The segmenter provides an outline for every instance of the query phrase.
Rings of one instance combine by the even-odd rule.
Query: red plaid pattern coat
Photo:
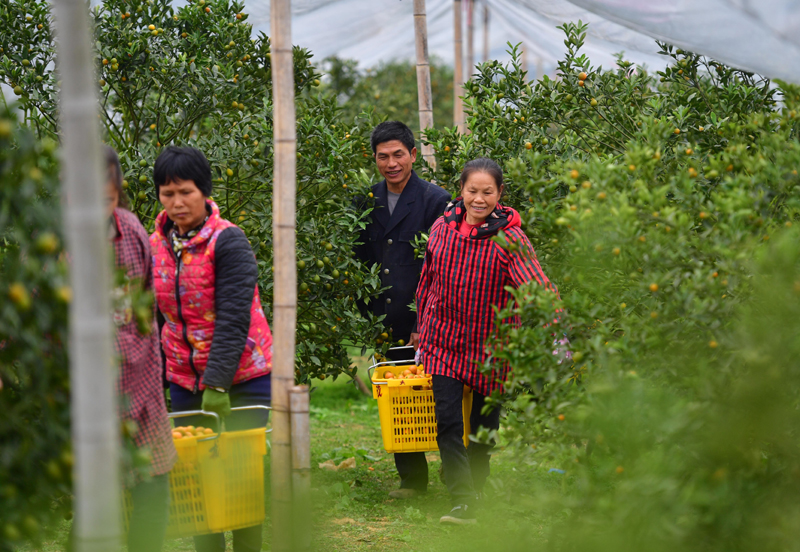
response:
[[[516,287],[533,280],[557,293],[556,287],[548,280],[539,264],[530,241],[519,226],[520,216],[514,211],[510,224],[503,229],[509,241],[520,245],[518,252],[511,253],[487,237],[478,239],[460,234],[456,224],[439,217],[431,229],[421,276],[417,291],[417,309],[420,322],[420,356],[427,373],[447,376],[459,380],[485,396],[500,388],[508,373],[508,366],[498,364],[488,376],[481,373],[480,368],[488,356],[483,342],[495,331],[493,305],[504,307],[513,297],[504,287]],[[520,322],[519,317],[509,321],[518,326]]]
[[[164,396],[162,378],[162,365],[156,323],[153,319],[149,336],[140,334],[129,303],[124,300],[128,290],[123,288],[115,290],[116,301],[114,319],[116,326],[115,347],[120,363],[120,372],[118,383],[121,419],[135,421],[139,429],[133,440],[138,448],[149,448],[152,456],[151,476],[169,473],[177,458]],[[137,217],[126,209],[116,208],[113,214],[115,235],[112,239],[116,267],[126,272],[130,285],[143,285],[144,289],[151,290],[153,282],[152,277],[149,237]]]

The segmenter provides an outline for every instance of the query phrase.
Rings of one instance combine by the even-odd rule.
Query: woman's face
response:
[[[106,185],[106,202],[107,216],[110,217],[119,204],[119,192],[114,182],[109,180]]]
[[[178,228],[179,233],[184,234],[201,224],[206,216],[206,199],[193,180],[175,179],[159,187],[159,200],[165,209],[168,216]]]
[[[489,173],[477,171],[469,175],[461,190],[462,197],[466,208],[466,220],[468,224],[475,225],[483,223],[489,215],[494,209],[498,202],[502,191],[502,187],[498,187],[493,177]]]

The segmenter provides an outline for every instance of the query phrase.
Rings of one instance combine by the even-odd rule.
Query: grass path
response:
[[[428,493],[418,498],[402,501],[389,498],[387,492],[400,486],[392,455],[383,451],[376,401],[364,395],[345,380],[319,382],[311,397],[312,490],[314,507],[308,514],[309,529],[313,532],[312,550],[322,552],[479,550],[483,552],[498,550],[531,550],[541,543],[547,529],[557,516],[537,514],[532,501],[532,488],[558,489],[562,476],[540,468],[517,466],[510,453],[499,450],[492,457],[492,472],[479,525],[467,528],[442,526],[437,519],[449,510],[447,491],[437,475],[440,464],[438,452],[428,453],[430,481]],[[39,548],[23,548],[24,551],[63,552],[70,523],[64,522],[53,537]],[[319,469],[317,465],[328,460],[340,461],[352,457],[356,459],[356,468],[336,472]],[[164,550],[169,552],[194,550],[191,538],[165,542]],[[264,550],[270,550],[270,518],[264,522]]]

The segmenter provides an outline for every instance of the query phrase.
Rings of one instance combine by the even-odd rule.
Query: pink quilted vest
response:
[[[167,380],[190,390],[202,390],[206,387],[201,382],[211,347],[215,324],[215,244],[222,231],[236,225],[221,218],[218,207],[212,200],[206,200],[213,212],[200,232],[191,239],[177,258],[163,229],[168,219],[164,210],[156,218],[155,231],[150,237],[153,260],[153,272],[154,288],[157,304],[166,321],[161,333],[161,344],[166,356]],[[250,313],[251,319],[247,342],[233,384],[239,383],[271,372],[272,336],[260,302],[258,287],[256,286]]]

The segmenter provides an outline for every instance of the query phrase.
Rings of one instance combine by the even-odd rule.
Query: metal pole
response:
[[[421,137],[425,137],[425,129],[433,127],[433,115],[431,85],[427,38],[427,32],[425,0],[414,0],[414,14],[417,76],[419,113]],[[435,169],[436,162],[432,146],[423,144],[421,149],[423,157],[431,167]]]
[[[466,129],[464,112],[463,107],[463,54],[462,23],[462,0],[454,0],[454,46],[455,50],[454,63],[454,125],[458,127],[459,133],[464,134]]]
[[[293,552],[307,552],[311,550],[311,534],[307,520],[307,515],[310,510],[311,470],[310,451],[309,410],[309,390],[306,385],[291,387],[290,394],[292,457],[293,521],[294,532],[293,543]]]
[[[286,552],[292,549],[292,529],[291,436],[289,402],[289,388],[294,385],[295,336],[297,295],[295,248],[296,142],[296,132],[291,31],[291,0],[271,0],[271,52],[273,95],[274,149],[273,206],[274,266],[275,271],[273,337],[272,403],[274,418],[271,444],[272,546],[274,551]]]
[[[117,549],[121,541],[121,504],[119,468],[119,424],[117,407],[116,370],[113,364],[112,327],[110,315],[110,260],[104,204],[98,113],[93,57],[91,49],[92,35],[86,2],[82,0],[54,0],[58,71],[61,82],[59,111],[62,148],[63,213],[70,263],[70,279],[73,295],[70,311],[70,340],[71,412],[73,449],[76,461],[74,469],[75,519],[74,537],[76,552],[104,552]]]

